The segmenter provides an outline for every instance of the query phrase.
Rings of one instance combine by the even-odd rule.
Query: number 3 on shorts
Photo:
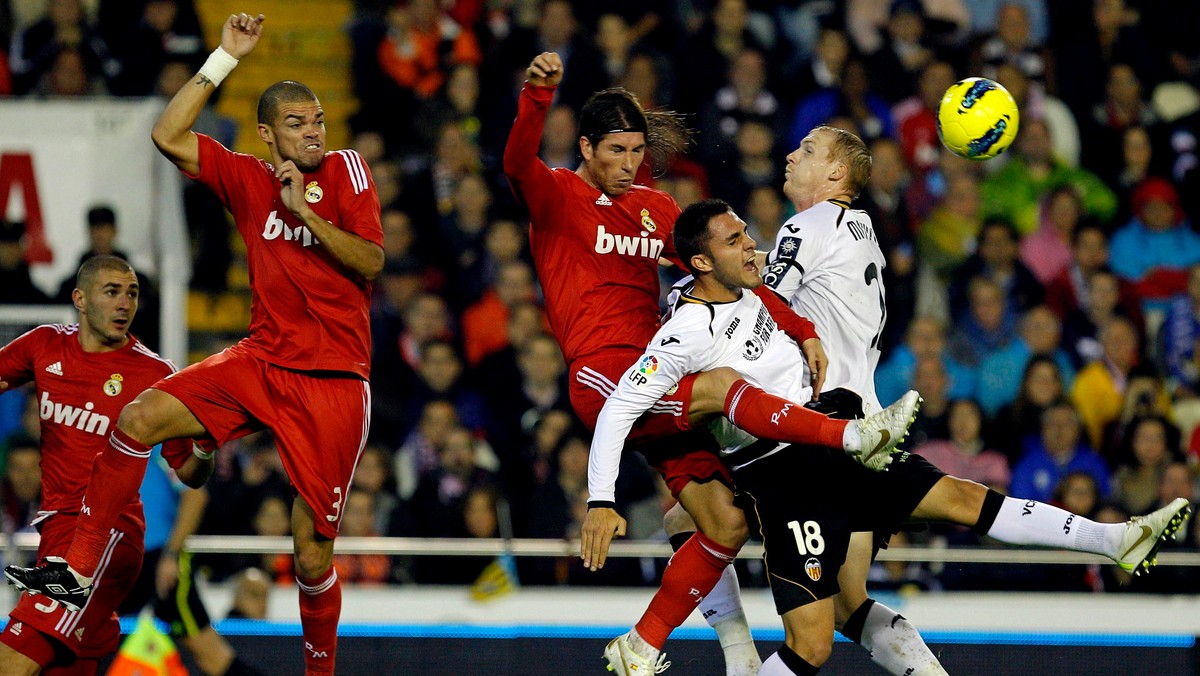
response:
[[[818,522],[811,521],[805,521],[802,526],[799,521],[792,521],[787,524],[794,536],[799,553],[802,556],[823,554],[825,544]]]

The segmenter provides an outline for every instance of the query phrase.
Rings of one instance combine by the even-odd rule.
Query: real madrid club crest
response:
[[[652,233],[656,231],[657,225],[654,220],[650,217],[650,213],[648,209],[643,208],[640,213],[641,219],[641,224],[647,231]]]
[[[822,575],[822,565],[818,558],[812,557],[805,562],[805,573],[814,581],[819,581]]]
[[[123,375],[119,374],[112,374],[108,380],[103,384],[103,389],[106,394],[111,397],[115,397],[121,393],[123,386]]]
[[[305,186],[304,197],[307,202],[311,204],[319,202],[323,196],[323,189],[318,185],[317,181],[312,181]]]

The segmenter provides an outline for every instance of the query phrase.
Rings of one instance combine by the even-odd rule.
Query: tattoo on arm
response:
[[[200,74],[195,84],[198,86],[204,87],[206,85],[211,85],[215,86],[209,78],[202,74]]]

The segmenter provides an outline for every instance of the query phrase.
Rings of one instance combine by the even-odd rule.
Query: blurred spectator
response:
[[[460,177],[453,187],[449,207],[438,221],[438,239],[436,249],[440,254],[435,259],[444,268],[454,273],[471,267],[482,253],[484,233],[489,224],[489,213],[494,198],[482,175],[469,173]]]
[[[1104,177],[1109,185],[1115,189],[1119,199],[1119,208],[1115,223],[1126,223],[1133,215],[1133,195],[1137,187],[1153,175],[1163,173],[1155,153],[1155,145],[1148,130],[1145,127],[1134,125],[1125,128],[1121,135],[1120,144],[1121,153],[1119,164],[1109,169],[1114,172]]]
[[[922,393],[923,403],[909,431],[907,442],[914,448],[933,441],[948,440],[950,436],[949,421],[950,398],[949,393],[949,381],[945,367],[941,359],[921,359],[916,362],[913,374],[912,388]]]
[[[971,280],[968,286],[968,312],[958,320],[948,343],[949,352],[954,359],[968,367],[977,367],[988,358],[1006,347],[1016,337],[1015,322],[1016,314],[1010,306],[1001,287],[989,278],[980,276]]]
[[[1076,311],[1087,312],[1091,305],[1089,286],[1091,276],[1100,271],[1106,271],[1109,258],[1108,240],[1102,228],[1097,224],[1086,221],[1078,225],[1072,237],[1072,258],[1070,266],[1046,284],[1046,303],[1063,321]],[[1140,306],[1134,286],[1120,281],[1118,292],[1118,303],[1126,315],[1134,319],[1136,325],[1141,325]]]
[[[750,191],[744,215],[750,234],[756,241],[770,243],[775,241],[780,227],[788,217],[786,204],[779,189],[775,186],[760,185],[755,187]],[[891,295],[893,287],[887,286],[885,280],[885,286]],[[700,201],[698,197],[690,202]],[[684,209],[681,200],[676,199]]]
[[[145,96],[154,92],[160,71],[166,61],[187,61],[193,64],[192,73],[198,68],[198,60],[204,56],[205,49],[197,14],[190,0],[146,0],[142,6],[140,15],[133,24],[118,27],[111,31],[113,56],[120,62],[120,75],[112,79],[112,93],[124,96]]]
[[[270,581],[262,570],[256,567],[249,567],[238,574],[233,595],[233,604],[226,617],[234,619],[250,619],[263,620],[267,619],[267,611],[271,586]]]
[[[1049,72],[1052,62],[1043,45],[1045,38],[1044,27],[1040,39],[1034,36],[1029,8],[1011,0],[1000,3],[995,10],[994,32],[984,38],[973,55],[971,71],[996,80],[996,69],[1002,64],[1012,65],[1043,89],[1048,81],[1053,82],[1053,73]]]
[[[4,220],[0,219],[0,295],[0,304],[46,304],[52,302],[42,291],[33,284],[28,266],[24,259],[24,247],[22,243],[25,228],[24,223]]]
[[[1078,167],[1080,163],[1082,141],[1079,126],[1070,108],[1061,100],[1050,94],[1046,89],[1031,81],[1021,69],[1010,63],[1002,63],[995,70],[994,79],[1008,90],[1017,104],[1022,125],[1035,120],[1043,122],[1048,129],[1051,146],[1050,154],[1069,167]]]
[[[1171,402],[1164,383],[1150,363],[1142,363],[1131,369],[1122,396],[1119,415],[1104,427],[1101,444],[1097,449],[1112,468],[1120,463],[1122,443],[1130,437],[1132,426],[1142,418],[1161,417],[1165,419],[1171,415]],[[1180,448],[1178,430],[1174,430],[1173,448]]]
[[[443,12],[436,0],[400,0],[387,13],[388,33],[379,45],[377,54],[381,70],[396,84],[415,93],[418,99],[430,99],[441,88],[452,66],[458,64],[479,64],[483,58],[474,34],[469,28],[464,28]]]
[[[1085,150],[1084,163],[1101,175],[1105,177],[1115,175],[1122,163],[1121,139],[1126,129],[1136,126],[1151,128],[1159,123],[1158,116],[1143,95],[1142,83],[1138,75],[1128,63],[1112,63],[1107,70],[1104,100],[1092,106],[1089,119],[1084,118],[1089,142]]]
[[[797,94],[804,94],[823,89],[836,89],[840,88],[846,62],[851,52],[848,38],[844,32],[830,27],[821,27],[816,43],[816,47],[810,58],[801,66],[795,78],[795,89]]]
[[[1088,439],[1093,446],[1100,446],[1105,426],[1119,417],[1122,409],[1123,396],[1132,369],[1140,359],[1139,336],[1133,324],[1119,315],[1100,328],[1100,341],[1103,351],[1102,357],[1084,367],[1077,376],[1071,391],[1071,399],[1077,409]]]
[[[876,91],[892,105],[914,93],[913,85],[922,69],[935,59],[935,54],[929,47],[926,36],[926,20],[921,0],[895,0],[892,4],[883,39],[878,49],[870,52],[869,63]]]
[[[983,212],[985,216],[1003,216],[1013,223],[1021,235],[1027,235],[1037,230],[1040,200],[1051,190],[1066,183],[1072,185],[1080,196],[1085,214],[1106,223],[1113,217],[1117,208],[1116,195],[1096,175],[1082,168],[1072,168],[1051,154],[1052,140],[1046,123],[1035,119],[1023,122],[1008,163],[985,181],[982,186]]]
[[[1173,397],[1191,397],[1200,396],[1200,352],[1196,349],[1200,334],[1200,265],[1193,265],[1189,271],[1186,294],[1178,295],[1172,300],[1160,329],[1161,360],[1164,365]]]
[[[1179,450],[1179,431],[1164,418],[1159,416],[1135,418],[1126,428],[1125,434],[1119,445],[1114,477],[1114,496],[1131,513],[1140,514],[1153,510],[1158,502],[1159,486],[1163,475],[1170,464],[1183,461],[1184,457]]]
[[[262,498],[252,520],[253,534],[262,537],[287,537],[291,535],[291,508],[290,501],[279,494],[269,494]],[[292,569],[292,555],[283,553],[273,554],[249,555],[262,562],[254,564],[266,571],[277,585],[287,586],[293,584],[295,575]]]
[[[884,288],[886,289],[887,319],[879,342],[883,359],[887,359],[895,347],[900,344],[915,313],[917,264],[912,219],[904,189],[910,178],[899,144],[890,138],[880,138],[871,144],[872,176],[854,206],[870,214],[881,250],[888,261],[883,271]],[[772,242],[776,239],[773,234],[768,240],[757,240]]]
[[[717,167],[723,162],[735,160],[741,145],[739,136],[743,122],[760,122],[771,137],[779,136],[781,129],[781,106],[774,94],[766,88],[768,72],[765,54],[752,49],[744,49],[733,58],[728,69],[728,83],[717,91],[711,100],[705,103],[699,122],[699,136],[703,141],[698,150],[710,167]]]
[[[539,420],[551,410],[571,410],[565,378],[566,368],[561,351],[553,338],[547,334],[539,333],[529,337],[517,351],[518,378],[503,382],[490,373],[480,373],[480,377],[492,385],[488,387],[489,439],[496,445],[503,464],[507,464],[506,478],[524,471],[529,459],[520,456],[528,446],[534,427]]]
[[[526,228],[514,221],[505,219],[491,220],[484,233],[480,248],[476,250],[477,254],[466,268],[459,271],[452,287],[453,297],[464,306],[479,299],[497,280],[501,269],[509,265],[527,263],[527,251],[528,245]]]
[[[957,319],[965,315],[968,309],[970,281],[978,277],[989,279],[1003,290],[1008,308],[1018,314],[1023,313],[1042,302],[1043,290],[1038,280],[1022,260],[1018,259],[1018,237],[1012,225],[1002,219],[991,218],[984,222],[979,233],[977,250],[955,271],[948,291],[951,316]]]
[[[1074,232],[1082,217],[1082,203],[1072,186],[1066,185],[1055,189],[1043,199],[1038,230],[1024,238],[1020,245],[1020,258],[1041,284],[1048,284],[1071,265],[1073,256],[1072,245]]]
[[[561,105],[553,105],[547,112],[543,135],[542,145],[539,155],[549,168],[560,167],[575,170],[579,164],[579,136],[575,113],[571,108]]]
[[[428,403],[438,400],[449,401],[454,405],[460,424],[473,432],[485,429],[489,414],[482,395],[466,378],[463,358],[454,345],[445,341],[435,340],[428,343],[422,352],[415,379],[402,400],[401,407],[407,414],[402,416],[401,434],[405,436],[417,422],[416,416]]]
[[[1004,453],[1012,467],[1018,461],[1030,439],[1040,434],[1042,416],[1048,407],[1065,397],[1068,390],[1064,384],[1061,370],[1051,357],[1044,355],[1035,355],[1025,365],[1017,395],[1013,402],[1001,408],[995,416],[991,434],[992,446]]]
[[[343,582],[362,584],[384,584],[391,580],[391,563],[389,557],[383,554],[335,554],[334,561],[338,576]],[[342,521],[339,534],[345,537],[376,537],[382,534],[376,529],[375,524],[377,494],[365,491],[351,490],[344,498]]]
[[[913,452],[920,454],[947,474],[983,484],[1002,493],[1007,493],[1010,477],[1008,462],[1003,453],[987,448],[981,434],[983,426],[983,414],[978,404],[971,399],[960,399],[950,402],[948,422],[949,440],[932,440],[913,448]]]
[[[679,72],[679,108],[686,112],[696,112],[725,84],[731,63],[743,52],[748,49],[770,56],[768,46],[752,31],[750,23],[750,11],[746,0],[716,0],[699,31],[685,40],[679,51],[679,61],[688,65]]]
[[[1000,31],[1001,12],[1007,6],[1020,6],[1028,20],[1029,42],[1035,45],[1040,45],[1046,42],[1051,26],[1045,0],[972,0],[966,3],[970,13],[970,31],[976,35],[986,35]]]
[[[940,361],[943,365],[943,370],[949,381],[948,397],[957,399],[974,397],[977,382],[975,371],[958,362],[947,352],[945,329],[938,321],[927,317],[916,317],[909,325],[904,344],[894,349],[889,359],[881,364],[876,370],[875,381],[878,394],[882,401],[892,401],[902,396],[905,391],[914,387],[916,366],[919,361],[930,360]]]
[[[410,500],[420,479],[438,466],[440,450],[450,432],[459,427],[457,412],[453,404],[445,399],[428,402],[420,411],[417,424],[404,440],[393,457],[393,464],[397,495],[404,501]]]
[[[931,61],[921,70],[916,93],[896,103],[891,112],[896,136],[902,147],[909,167],[915,172],[923,172],[937,166],[940,149],[937,114],[941,99],[946,91],[956,80],[953,67],[945,61]]]
[[[403,529],[412,524],[400,523],[408,516],[403,513],[405,509],[398,500],[396,482],[393,473],[393,458],[390,450],[375,444],[369,444],[364,447],[355,470],[352,487],[352,492],[360,492],[371,495],[373,499],[370,529],[378,535],[411,535]]]
[[[783,178],[781,169],[783,165],[777,159],[774,145],[776,136],[763,121],[746,119],[738,127],[735,139],[735,154],[724,163],[717,165],[711,175],[714,195],[728,201],[736,213],[745,213],[751,191],[760,187],[774,187],[782,184]]]
[[[1005,347],[986,358],[980,363],[977,399],[988,415],[995,415],[1000,408],[1012,402],[1020,390],[1021,378],[1029,361],[1035,356],[1044,355],[1051,357],[1057,365],[1065,387],[1069,389],[1075,373],[1069,355],[1060,347],[1061,325],[1057,317],[1045,306],[1035,306],[1021,317],[1018,336]]]
[[[88,259],[98,255],[113,255],[129,260],[128,254],[115,248],[118,234],[117,221],[114,210],[109,205],[96,205],[88,210],[87,217],[89,248],[80,256],[76,269]],[[159,348],[160,321],[159,302],[156,284],[146,275],[138,270],[137,275],[139,286],[139,303],[138,316],[143,318],[139,321],[138,339],[153,349]],[[61,283],[55,301],[63,303],[71,303],[77,275],[72,271]]]
[[[461,125],[454,122],[443,122],[438,130],[437,141],[432,157],[422,153],[415,155],[410,167],[406,167],[401,200],[402,205],[417,223],[427,223],[453,214],[456,205],[455,198],[461,181],[467,176],[479,174],[483,168],[480,146],[464,131]],[[385,205],[384,196],[380,195],[381,205]],[[445,252],[433,251],[446,256]]]
[[[10,54],[14,90],[15,94],[26,94],[40,88],[42,94],[73,95],[104,92],[104,86],[100,78],[107,73],[114,74],[118,67],[111,59],[108,46],[86,17],[81,0],[49,0],[45,16],[19,31],[13,38]]]
[[[41,453],[37,441],[26,437],[15,437],[8,442],[4,460],[3,480],[0,484],[0,496],[3,500],[3,532],[7,534],[30,531],[40,508],[41,490]]]
[[[444,300],[432,293],[422,293],[415,297],[403,310],[404,329],[398,339],[398,348],[405,364],[413,370],[419,368],[426,348],[431,342],[448,340],[453,336],[452,319]],[[394,349],[391,345],[385,349]]]
[[[474,63],[457,63],[450,68],[443,84],[432,97],[422,99],[415,119],[417,140],[421,148],[432,148],[436,142],[440,126],[447,122],[457,123],[467,137],[478,144],[481,139],[482,123],[479,110],[480,96],[480,85],[478,65]]]
[[[829,124],[832,118],[844,116],[854,121],[854,129],[849,129],[869,143],[878,138],[894,136],[889,102],[874,92],[872,77],[863,61],[852,57],[845,64],[840,84],[837,88],[819,90],[801,99],[797,105],[791,123],[789,148],[796,148],[813,127],[823,124]]]
[[[1092,273],[1087,282],[1087,308],[1070,312],[1064,322],[1063,346],[1069,351],[1076,366],[1080,368],[1103,357],[1103,346],[1100,339],[1101,329],[1114,318],[1121,317],[1129,321],[1138,335],[1142,335],[1141,314],[1128,313],[1121,305],[1121,281],[1107,267]]]
[[[1130,64],[1138,75],[1143,77],[1154,70],[1154,61],[1159,53],[1146,40],[1138,21],[1138,14],[1130,8],[1124,0],[1096,0],[1092,3],[1091,22],[1079,21],[1077,16],[1063,17],[1063,31],[1057,31],[1060,24],[1056,23],[1056,79],[1059,95],[1073,110],[1086,111],[1104,96],[1106,76],[1111,65],[1119,63]],[[1078,12],[1079,5],[1070,6],[1072,12]],[[1063,3],[1064,10],[1069,6]]]
[[[514,261],[502,265],[498,271],[493,285],[478,301],[467,308],[462,315],[462,337],[467,364],[471,367],[478,366],[485,357],[508,346],[508,337],[506,333],[497,331],[497,327],[506,325],[512,309],[519,304],[535,301],[534,273],[529,265],[521,261]]]
[[[946,196],[921,224],[917,236],[918,258],[942,279],[948,280],[956,268],[965,262],[975,249],[981,227],[980,210],[980,186],[975,176],[968,174],[954,174],[946,176]]]
[[[1081,471],[1090,475],[1096,482],[1102,496],[1107,496],[1110,491],[1109,471],[1104,461],[1083,441],[1079,415],[1068,401],[1061,400],[1048,408],[1043,414],[1040,437],[1035,440],[1013,470],[1010,494],[1023,498],[1049,502],[1053,496],[1053,491],[1066,475],[1074,471]]]
[[[492,473],[483,467],[477,459],[491,453],[485,444],[476,441],[466,429],[457,426],[446,434],[444,445],[438,450],[438,465],[420,477],[411,500],[419,537],[463,537],[467,535],[462,513],[470,492],[474,489],[489,485],[493,482]],[[417,579],[424,583],[440,581],[440,577],[426,565],[428,556],[417,561]]]
[[[1200,236],[1191,229],[1187,216],[1182,210],[1177,192],[1168,180],[1150,177],[1135,190],[1133,198],[1134,218],[1113,235],[1111,264],[1114,271],[1124,279],[1135,284],[1143,302],[1143,308],[1165,309],[1165,299],[1186,289],[1187,268],[1200,262]]]
[[[629,24],[624,17],[616,13],[604,13],[597,18],[595,41],[597,46],[603,54],[604,67],[608,75],[609,81],[616,81],[624,76],[635,40],[635,36]]]
[[[1181,497],[1190,501],[1193,509],[1192,514],[1175,536],[1166,541],[1161,551],[1200,551],[1200,519],[1196,515],[1196,475],[1192,467],[1180,462],[1168,464],[1162,473],[1158,488],[1158,499],[1151,509],[1165,506],[1173,500]],[[1129,580],[1129,590],[1137,593],[1190,594],[1200,593],[1200,574],[1195,567],[1177,566],[1167,566],[1149,576],[1140,576]]]

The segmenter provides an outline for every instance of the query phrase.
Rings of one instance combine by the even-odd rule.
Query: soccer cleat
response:
[[[858,449],[846,452],[852,457],[868,468],[874,471],[884,471],[892,461],[892,455],[896,447],[906,435],[909,427],[914,421],[922,400],[919,394],[914,390],[910,390],[898,400],[889,406],[863,419],[855,421],[860,437],[860,444]]]
[[[642,676],[662,673],[670,666],[671,662],[665,660],[665,653],[660,652],[656,660],[652,661],[636,653],[630,644],[627,633],[610,641],[604,650],[603,657],[608,661],[607,670],[613,672],[619,676]]]
[[[1184,498],[1177,498],[1168,505],[1144,516],[1136,516],[1126,522],[1126,529],[1121,546],[1121,553],[1113,558],[1122,569],[1136,576],[1146,573],[1156,562],[1156,556],[1162,545],[1182,527],[1191,512],[1189,502]]]
[[[10,584],[21,590],[34,594],[41,594],[60,603],[71,611],[78,611],[85,605],[92,590],[92,583],[84,584],[73,571],[69,570],[66,560],[60,557],[47,556],[43,565],[27,568],[12,565],[6,566],[4,572]]]

